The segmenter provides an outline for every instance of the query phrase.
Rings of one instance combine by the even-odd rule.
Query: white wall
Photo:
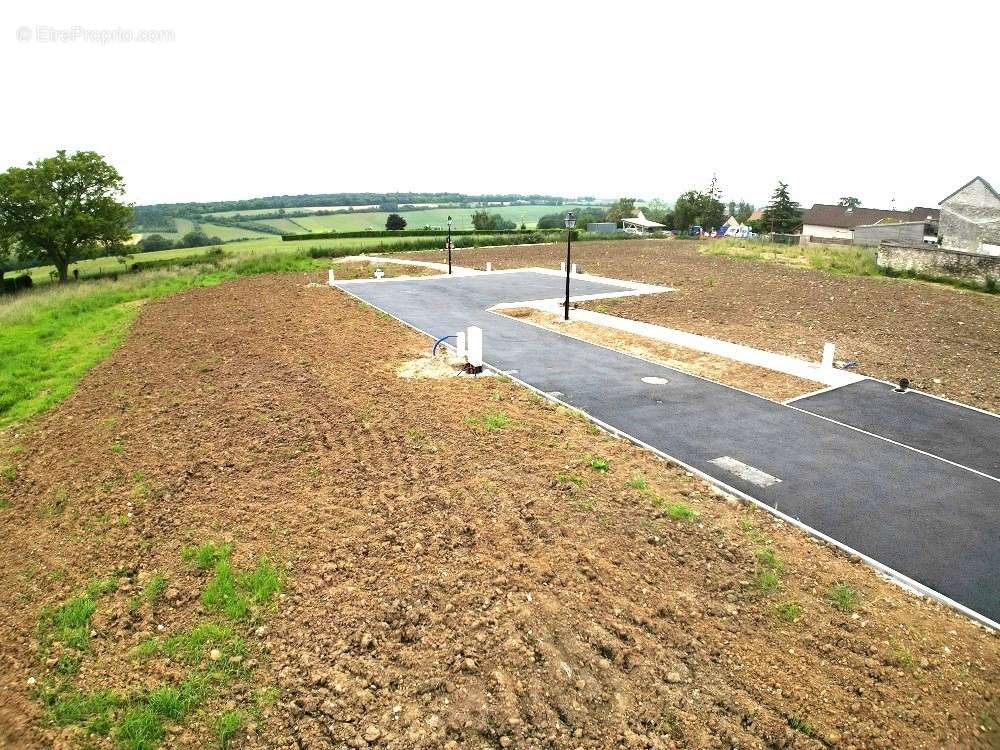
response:
[[[853,231],[849,229],[831,227],[827,227],[816,225],[804,224],[802,234],[822,238],[836,238],[849,240],[853,238]]]

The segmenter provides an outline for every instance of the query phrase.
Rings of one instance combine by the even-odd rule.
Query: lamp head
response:
[[[576,218],[574,213],[571,211],[566,213],[565,220],[565,225],[567,229],[571,229],[575,227],[576,223]]]

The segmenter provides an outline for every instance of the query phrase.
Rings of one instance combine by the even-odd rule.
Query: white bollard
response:
[[[576,263],[571,264],[571,273],[574,274],[578,274],[578,267]]]
[[[488,272],[492,271],[492,266],[491,262],[487,262],[486,265],[485,270]]]
[[[469,365],[475,368],[483,367],[483,352],[482,329],[478,327],[472,326],[467,329],[467,357]]]
[[[383,270],[381,269],[376,269],[373,275],[376,280],[381,280],[385,275]]]
[[[333,269],[328,270],[328,285],[332,287],[335,285],[335,273]]]
[[[566,269],[565,262],[561,262],[560,265],[560,272],[564,273]]]
[[[830,342],[826,342],[823,347],[822,366],[823,369],[832,369],[834,365],[834,359],[835,345]]]
[[[466,355],[466,333],[463,331],[459,331],[456,336],[456,356],[463,359]]]

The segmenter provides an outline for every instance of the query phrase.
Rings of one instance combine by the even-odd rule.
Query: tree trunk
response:
[[[68,279],[68,263],[57,263],[56,266],[58,273],[59,284],[67,283]]]

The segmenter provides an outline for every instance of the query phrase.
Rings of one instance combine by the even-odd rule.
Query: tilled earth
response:
[[[60,666],[39,647],[36,624],[44,605],[59,605],[97,576],[119,576],[119,591],[98,600],[90,643],[73,685],[81,690],[149,688],[176,679],[176,665],[164,660],[138,661],[133,649],[152,633],[172,634],[208,617],[199,593],[202,576],[180,560],[183,546],[208,540],[232,543],[234,565],[247,567],[261,554],[279,562],[286,579],[282,596],[245,627],[247,662],[196,712],[166,728],[165,747],[212,747],[215,715],[243,708],[252,719],[232,738],[232,747],[274,748],[897,748],[998,746],[998,638],[938,605],[918,599],[877,577],[871,570],[752,509],[500,378],[400,378],[399,365],[426,353],[430,341],[342,294],[294,275],[246,279],[148,304],[122,347],[85,377],[73,397],[19,433],[5,436],[0,581],[0,741],[9,748],[112,746],[122,738],[56,724],[35,694]],[[155,605],[128,606],[127,596],[155,571],[167,578],[167,595]],[[836,608],[830,600],[834,586],[858,594],[854,607]]]
[[[672,286],[678,292],[587,303],[591,309],[818,361],[825,341],[835,341],[838,361],[857,360],[860,373],[892,382],[906,376],[919,389],[1000,413],[1000,296],[905,279],[842,276],[766,262],[715,256],[699,252],[697,242],[680,240],[581,242],[573,245],[573,259],[587,273]],[[564,244],[455,250],[454,263],[482,268],[488,260],[497,269],[530,266],[556,267],[566,257]],[[440,261],[444,253],[434,251],[405,255]]]

